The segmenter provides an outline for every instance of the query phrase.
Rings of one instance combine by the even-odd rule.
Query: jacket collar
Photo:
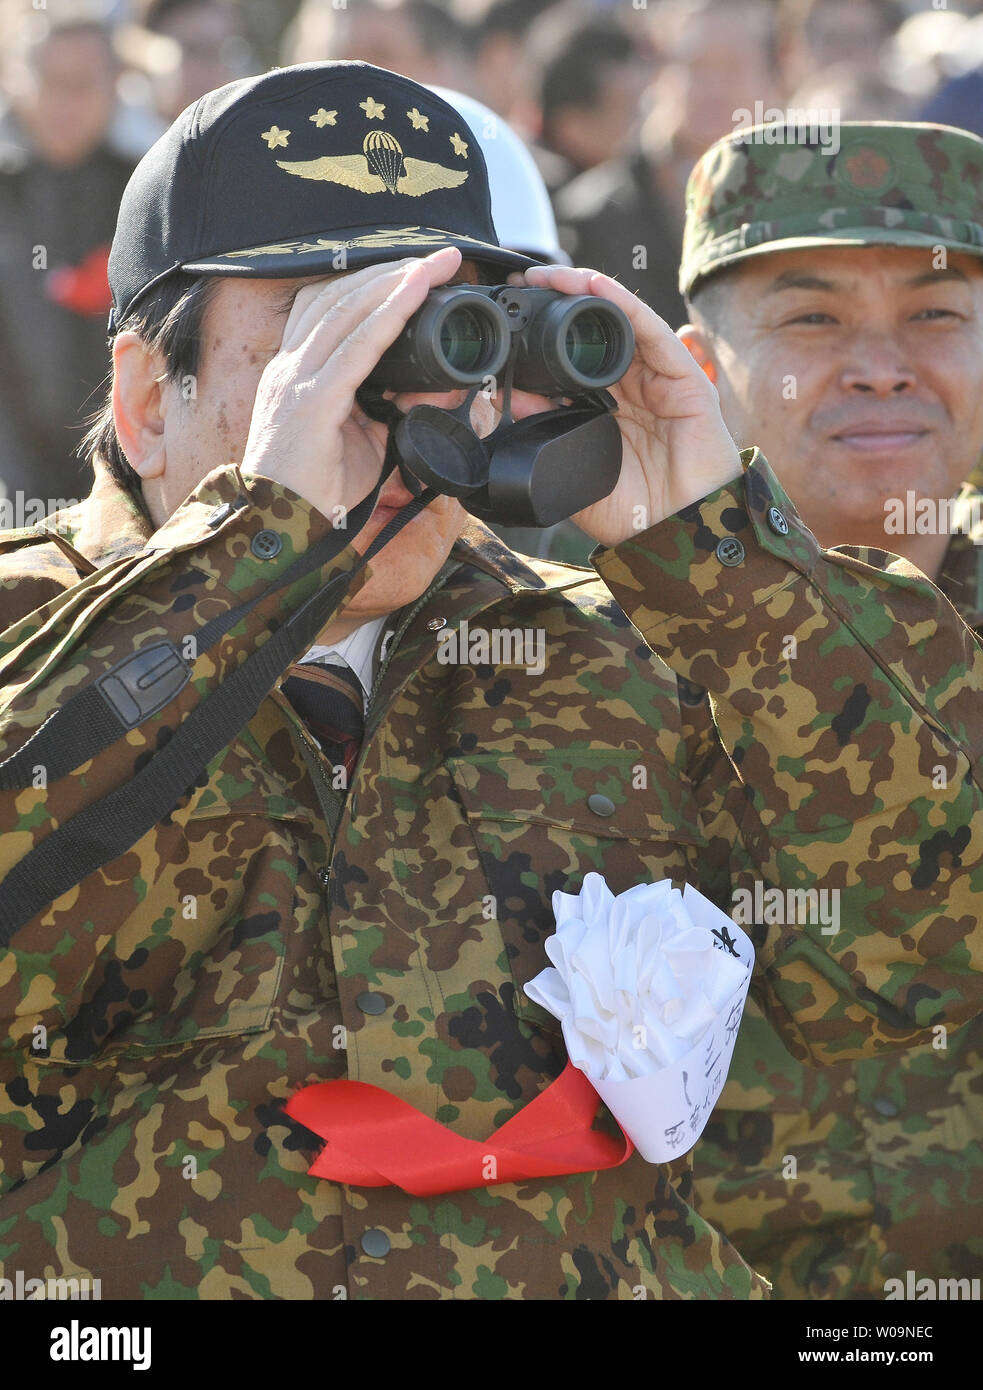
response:
[[[154,532],[155,527],[140,498],[117,482],[104,460],[97,456],[93,459],[94,481],[90,494],[79,503],[54,513],[41,524],[66,553],[74,552],[84,563],[85,573],[123,557],[141,551]]]
[[[142,550],[156,529],[140,498],[117,482],[104,461],[97,457],[93,462],[95,479],[91,494],[78,505],[58,511],[41,524],[66,551],[80,557],[85,572]],[[451,551],[451,559],[476,569],[514,593],[529,589],[562,588],[583,580],[584,574],[564,566],[521,556],[509,548],[483,522],[471,517]],[[953,533],[938,580],[938,586],[971,628],[983,625],[983,493],[968,483],[959,497],[966,528]]]
[[[98,457],[93,460],[94,482],[90,495],[78,504],[53,514],[41,524],[65,551],[81,559],[85,573],[142,550],[156,529],[140,497],[116,481],[105,461]],[[450,559],[469,566],[496,580],[511,592],[564,587],[583,580],[583,574],[558,564],[522,557],[510,549],[481,521],[470,517],[452,549]]]

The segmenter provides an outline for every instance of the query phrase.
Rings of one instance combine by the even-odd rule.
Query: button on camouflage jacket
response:
[[[951,608],[915,571],[822,555],[761,456],[745,456],[745,476],[679,516],[595,557],[600,574],[520,560],[477,527],[464,538],[426,596],[402,613],[372,696],[366,737],[343,809],[312,784],[303,730],[279,689],[154,830],[18,930],[0,961],[0,1259],[4,1272],[100,1278],[103,1297],[619,1298],[760,1296],[767,1286],[691,1207],[689,1160],[502,1186],[422,1200],[393,1189],[355,1189],[307,1176],[318,1142],[283,1116],[282,1104],[299,1086],[346,1075],[382,1086],[463,1135],[481,1140],[540,1092],[566,1061],[557,1029],[521,989],[544,965],[551,893],[598,869],[615,891],[664,874],[691,881],[724,904],[741,884],[834,884],[842,889],[841,929],[756,927],[757,996],[794,1054],[820,1063],[897,1048],[973,1018],[981,1009],[979,749],[970,736],[983,656]],[[255,597],[330,527],[322,516],[284,487],[216,469],[156,534],[103,474],[92,499],[61,521],[62,538],[8,534],[0,558],[10,625],[0,640],[3,752],[18,748],[71,693],[153,638],[183,645],[212,618]],[[0,798],[0,875],[61,823],[129,779],[285,614],[356,558],[353,550],[259,604],[194,664],[192,679],[171,703],[69,776]],[[463,623],[544,633],[546,668],[441,663],[437,632]],[[719,750],[687,741],[668,656],[681,676],[710,690]],[[741,563],[723,565],[716,546],[734,534],[744,542]],[[253,555],[251,537],[272,528],[283,543]],[[724,855],[719,830],[729,816],[740,832]],[[615,803],[611,817],[590,810],[595,792]],[[362,1012],[365,991],[382,998],[382,1013]],[[720,752],[737,777],[719,777]]]
[[[774,1296],[793,1298],[884,1298],[911,1269],[917,1279],[958,1280],[977,1278],[983,1268],[983,1020],[953,1032],[940,1028],[930,1039],[882,1057],[815,1069],[793,1060],[773,1027],[752,1002],[745,1014],[728,1080],[709,1125],[694,1151],[695,1187],[700,1212],[735,1242],[748,1260],[774,1283]],[[968,483],[937,584],[975,632],[983,632],[983,493]],[[684,710],[703,738],[715,743],[710,712],[705,704]],[[871,920],[891,926],[875,909]],[[939,661],[939,680],[945,682],[945,664]]]

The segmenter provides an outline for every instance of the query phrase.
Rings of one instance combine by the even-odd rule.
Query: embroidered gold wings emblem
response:
[[[362,154],[323,157],[306,161],[276,161],[289,174],[307,179],[330,181],[368,194],[386,191],[415,197],[439,189],[457,187],[467,179],[468,171],[449,168],[434,162],[424,161],[405,156],[398,141],[388,131],[376,129],[365,135]]]

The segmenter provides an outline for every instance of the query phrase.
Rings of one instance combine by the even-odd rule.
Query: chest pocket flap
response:
[[[498,921],[515,987],[515,1008],[521,1019],[540,1028],[558,1029],[556,1021],[524,996],[523,986],[549,964],[543,943],[556,930],[551,898],[556,890],[577,894],[588,871],[602,874],[612,892],[619,893],[635,885],[667,878],[693,881],[686,848],[704,843],[691,787],[685,775],[656,757],[631,749],[576,749],[545,752],[522,757],[487,754],[447,760],[472,833],[488,888],[488,919]]]

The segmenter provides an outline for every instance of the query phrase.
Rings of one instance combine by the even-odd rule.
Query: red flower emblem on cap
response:
[[[890,162],[876,150],[868,147],[860,150],[845,161],[851,182],[858,188],[876,187],[884,183],[890,171]]]

